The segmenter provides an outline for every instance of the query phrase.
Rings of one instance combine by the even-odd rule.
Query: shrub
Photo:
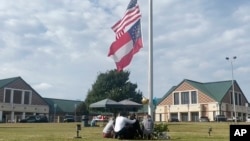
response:
[[[165,123],[158,123],[154,125],[154,131],[158,133],[165,132],[169,132],[168,125]]]
[[[169,132],[168,125],[165,123],[157,123],[159,124],[154,124],[154,131],[152,135],[153,135],[153,139],[157,139],[155,140],[162,139],[170,139],[170,136],[168,136],[167,132]]]

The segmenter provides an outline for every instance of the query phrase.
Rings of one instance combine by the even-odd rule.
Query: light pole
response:
[[[75,122],[76,120],[76,114],[77,104],[74,105],[75,109]]]
[[[235,105],[235,95],[234,86],[234,82],[233,67],[233,60],[234,60],[238,57],[234,56],[233,58],[226,57],[226,60],[230,61],[231,65],[232,73],[232,86],[233,100],[233,106],[234,114],[235,118],[234,116],[234,122],[237,122],[236,112]]]
[[[169,110],[167,111],[169,112],[168,115],[168,121],[171,121],[171,110],[170,112],[171,105],[168,105]]]
[[[56,112],[57,104],[54,104],[54,122],[56,122]]]

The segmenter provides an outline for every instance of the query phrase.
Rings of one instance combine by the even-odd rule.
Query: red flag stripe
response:
[[[137,40],[138,44],[137,46],[132,49],[134,50],[132,50],[127,54],[120,59],[120,61],[115,61],[118,72],[119,71],[124,70],[122,69],[129,65],[133,58],[133,55],[137,53],[138,52],[141,47],[142,49],[142,45],[139,45],[143,43],[142,42],[141,38]]]
[[[117,23],[112,26],[112,29],[117,27],[120,23],[122,21],[125,19],[126,19],[127,16],[132,15],[134,15],[130,13],[135,13],[139,10],[140,12],[138,4],[137,6],[133,8],[126,11],[122,19],[117,22]]]
[[[138,38],[134,46],[133,50],[133,54],[137,54],[135,53],[139,52],[139,50],[143,47],[142,38]]]
[[[128,22],[134,21],[138,20],[141,16],[141,13],[140,15],[139,10],[138,13],[133,14],[135,15],[129,15],[125,18],[127,19],[123,19],[120,21],[119,22],[116,26],[112,26],[114,27],[112,28],[114,32],[118,32],[117,31],[125,29]]]
[[[141,25],[140,21],[141,15],[139,7],[137,3],[137,0],[131,0],[129,4],[126,12],[122,19],[117,22],[114,26],[112,26],[113,31],[116,33],[116,39],[111,45],[109,51],[108,56],[112,57],[115,62],[118,71],[121,71],[131,63],[134,54],[135,54],[143,47],[141,35]]]
[[[120,38],[124,33],[123,29],[122,31],[117,32],[116,35],[116,39]]]
[[[134,19],[129,20],[125,23],[124,28],[127,27],[128,29],[141,18],[141,15],[139,15],[139,16],[134,18]],[[121,37],[123,35],[120,33],[124,33],[123,29],[119,29],[116,33],[116,37],[117,39]]]
[[[127,45],[130,41],[131,43],[128,45],[132,46],[128,48],[133,48],[133,41],[132,41],[130,36],[128,32],[126,33],[125,33],[120,37],[122,38],[120,38],[112,43],[112,44],[109,51],[108,56],[113,55],[119,50],[122,48],[125,48],[126,50],[126,46],[129,46]]]
[[[113,26],[112,27],[113,31],[116,32],[120,30],[121,30],[125,29],[127,25],[129,25],[129,23],[127,24],[127,22],[130,22],[130,23],[137,20],[141,17],[141,14],[138,5],[134,11],[130,11],[126,13],[124,17],[120,20]]]
[[[134,53],[133,55],[133,51],[130,51],[129,53],[122,58],[119,62],[114,62],[116,63],[117,71],[122,71],[123,69],[124,68],[129,65],[132,60]]]
[[[141,18],[141,14],[139,13],[138,13],[135,15],[127,17],[127,19],[125,19],[119,22],[116,27],[112,28],[115,33],[121,30],[124,30],[127,26],[133,22],[134,22]]]

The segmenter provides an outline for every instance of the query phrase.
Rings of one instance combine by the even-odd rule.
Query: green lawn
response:
[[[82,123],[2,123],[0,126],[0,141],[78,141],[86,141],[107,140],[105,141],[118,140],[116,139],[102,139],[102,131],[103,127],[83,127],[82,125],[82,130],[80,130],[79,135],[83,138],[74,138],[77,136],[76,129],[76,125]],[[226,123],[218,123],[214,122],[206,123],[192,123],[194,122],[185,123],[180,122],[178,123],[169,123],[169,130],[170,130],[169,134],[171,138],[171,141],[229,141],[229,127],[230,123],[224,122]],[[208,130],[210,126],[212,129],[211,136],[208,135]],[[247,123],[242,123],[245,124]]]

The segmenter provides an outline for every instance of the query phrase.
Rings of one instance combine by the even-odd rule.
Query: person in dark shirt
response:
[[[131,120],[136,119],[136,122],[133,124],[129,126],[129,139],[142,139],[143,135],[143,132],[141,128],[139,120],[137,119],[135,113],[132,113],[130,116],[130,118]]]

